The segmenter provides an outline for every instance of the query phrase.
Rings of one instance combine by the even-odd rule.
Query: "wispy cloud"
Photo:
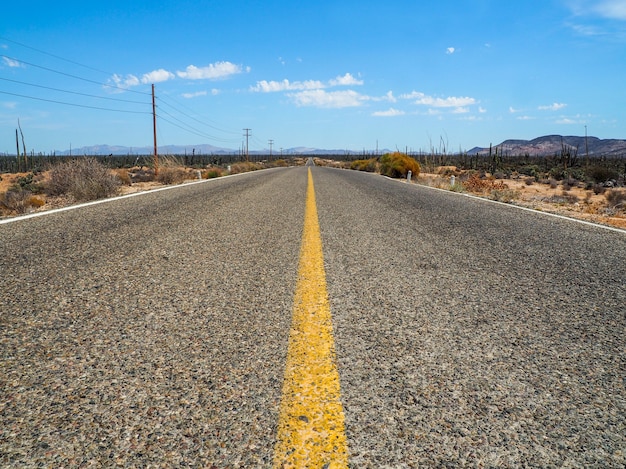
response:
[[[317,80],[295,81],[291,82],[287,79],[280,81],[265,81],[267,80],[258,81],[255,85],[250,87],[250,91],[268,93],[272,92],[293,91],[308,90],[325,89],[330,87],[359,85],[363,85],[363,81],[357,79],[349,73],[324,82]]]
[[[2,58],[5,65],[12,68],[16,68],[25,67],[23,66],[25,65],[18,61],[5,56],[2,57]]]
[[[520,109],[516,109],[511,106],[509,108],[509,112],[512,113],[517,113],[522,111]]]
[[[183,97],[187,99],[191,99],[196,97],[205,96],[207,95],[207,91],[197,91],[199,92],[187,93],[183,93],[182,96]]]
[[[420,92],[414,91],[408,94],[404,94],[400,96],[403,99],[415,100],[412,103],[419,105],[424,105],[439,108],[458,108],[476,104],[479,102],[476,99],[471,97],[456,97],[452,96],[443,98],[430,96]]]
[[[245,68],[227,61],[222,61],[202,67],[198,67],[194,65],[190,65],[186,67],[185,71],[177,71],[176,74],[179,78],[194,80],[201,80],[206,79],[211,80],[224,79],[237,74],[250,71],[249,67]]]
[[[396,109],[392,107],[385,111],[377,111],[372,113],[372,116],[381,117],[391,117],[404,115],[406,114],[404,111]]]
[[[561,109],[567,106],[567,104],[563,103],[556,103],[556,102],[550,105],[539,106],[537,110],[545,110],[556,111]]]
[[[626,20],[626,2],[623,0],[568,0],[566,3],[575,16],[585,16],[594,15],[612,19],[622,20]]]
[[[562,118],[555,121],[556,124],[568,125],[577,124],[578,122],[578,121],[568,118]]]
[[[118,88],[122,88],[125,89],[140,85],[141,81],[136,75],[129,74],[125,77],[121,75],[115,74],[109,79],[109,84],[111,84]]]
[[[289,93],[287,96],[291,98],[296,105],[300,107],[309,106],[324,108],[334,108],[357,107],[362,105],[365,100],[366,102],[369,98],[352,90],[332,91],[328,91],[321,89],[300,91],[296,93]]]
[[[327,87],[320,81],[311,80],[303,81],[297,81],[291,82],[286,79],[279,81],[265,81],[267,80],[258,81],[256,85],[250,87],[250,91],[267,93],[276,92],[300,90],[304,90],[321,89]]]
[[[453,47],[448,47],[446,50],[446,54],[450,55],[454,53],[456,49]]]

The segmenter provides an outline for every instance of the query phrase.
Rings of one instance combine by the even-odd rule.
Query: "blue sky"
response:
[[[272,139],[274,152],[296,146],[357,150],[383,148],[418,151],[444,147],[449,151],[496,144],[508,138],[529,139],[548,134],[585,135],[607,138],[626,138],[626,0],[534,0],[510,2],[505,0],[374,1],[364,0],[299,2],[287,1],[165,1],[49,2],[24,0],[3,5],[0,26],[0,153],[15,153],[15,131],[19,119],[28,151],[45,152],[98,144],[138,147],[152,145],[151,84],[156,86],[158,145],[206,143],[221,147],[241,148],[245,128],[250,129],[250,150],[267,150]]]

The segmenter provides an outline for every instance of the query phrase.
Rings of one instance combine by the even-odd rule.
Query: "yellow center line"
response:
[[[291,329],[274,457],[274,468],[340,468],[348,466],[347,443],[344,428],[344,415],[340,397],[339,375],[336,367],[331,314],[327,292],[321,240],[312,174],[309,168],[305,216]]]

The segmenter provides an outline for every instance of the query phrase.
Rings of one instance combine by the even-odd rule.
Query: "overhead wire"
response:
[[[105,87],[134,93],[144,95],[150,95],[150,93],[134,90],[127,88],[122,87],[115,85],[100,82],[75,75],[60,71],[56,70],[19,59],[2,54],[0,54],[0,57],[7,59],[16,63],[20,63],[51,72],[65,76],[75,79]]]
[[[100,96],[96,95],[78,92],[60,89],[21,81],[0,77],[0,80],[11,82],[34,87],[65,93],[77,95],[99,99],[121,102],[146,105],[150,102],[143,102],[123,99],[104,96]]]
[[[126,113],[141,114],[152,114],[148,111],[137,111],[117,109],[106,108],[81,104],[71,103],[55,100],[24,95],[10,92],[0,91],[1,94],[41,101],[83,108],[93,109],[107,111]]]
[[[239,142],[240,138],[220,138],[202,131],[177,117],[163,108],[165,106],[184,117],[209,128],[227,134],[240,136],[240,132],[226,130],[206,121],[213,122],[203,116],[201,120],[181,110],[169,102],[169,100],[199,116],[196,112],[171,97],[165,98],[159,96],[155,97],[164,106],[158,106],[158,118],[182,130],[209,140],[227,143]],[[71,78],[114,90],[118,90],[122,92],[129,92],[151,97],[151,93],[139,91],[109,83],[104,83],[16,58],[2,54],[0,54],[0,58],[20,64],[26,65]],[[148,105],[150,103],[103,96],[57,88],[0,77],[0,80],[53,91],[98,99],[134,104]],[[71,106],[98,110],[139,114],[152,114],[148,111],[138,111],[117,109],[73,103],[57,100],[4,91],[0,91],[3,94],[29,99]],[[54,54],[53,54],[1,36],[0,39],[77,66],[109,75],[116,75]],[[164,118],[160,114],[168,115],[170,119]]]
[[[211,124],[202,121],[178,109],[169,103],[161,96],[156,97],[166,105],[170,107],[186,117],[215,130],[226,133],[235,135],[239,135],[239,132],[232,131],[223,129]],[[191,112],[195,112],[188,107],[177,101],[174,98],[168,97],[168,99],[171,99],[179,105],[187,109]],[[208,118],[207,121],[211,122]]]

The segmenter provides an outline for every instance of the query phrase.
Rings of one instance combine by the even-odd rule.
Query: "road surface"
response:
[[[300,283],[309,167],[260,171],[0,225],[0,396],[0,466],[9,467],[269,467],[282,464],[276,456],[286,369]],[[333,425],[345,436],[347,464],[351,467],[623,467],[626,462],[626,234],[358,172],[315,167],[311,169],[323,256],[324,288],[310,286],[328,300],[332,324],[327,343],[339,377],[341,422]],[[342,458],[321,463],[321,467],[341,467]],[[301,415],[296,420],[309,425],[311,416]]]

